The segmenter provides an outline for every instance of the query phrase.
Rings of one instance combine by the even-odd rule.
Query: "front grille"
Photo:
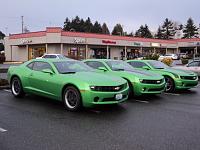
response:
[[[164,90],[165,87],[161,87],[163,88],[153,88],[148,90],[149,92],[153,92],[160,91]]]
[[[118,101],[120,100],[116,100],[115,97],[111,97],[109,98],[105,98],[101,101],[105,102],[114,101]],[[123,99],[127,97],[129,95],[123,95],[122,98]]]
[[[147,80],[145,79],[141,81],[142,83],[147,84],[161,84],[164,80],[165,79],[157,80]]]
[[[117,86],[93,86],[89,87],[92,88],[90,89],[94,91],[109,92],[115,92],[120,91],[125,88],[127,87],[127,83],[125,84],[124,84]]]
[[[190,80],[196,80],[197,78],[197,76],[180,76],[181,79]]]
[[[197,86],[199,84],[197,83],[188,83],[183,85],[186,87],[190,87]]]

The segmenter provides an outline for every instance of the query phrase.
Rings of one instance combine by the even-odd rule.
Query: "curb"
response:
[[[10,86],[8,85],[4,85],[6,86],[0,86],[0,90],[6,89],[10,89]]]

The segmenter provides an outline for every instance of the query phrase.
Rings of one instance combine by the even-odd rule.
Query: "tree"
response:
[[[192,18],[189,18],[187,21],[187,23],[184,28],[183,32],[184,34],[183,38],[192,38],[197,37],[198,33],[197,30],[198,32],[198,28],[195,26]]]
[[[107,23],[103,23],[102,28],[102,33],[105,34],[110,34],[110,32],[106,24]]]
[[[145,26],[141,25],[139,29],[136,31],[135,36],[138,37],[148,38],[152,38],[153,37],[150,30],[149,29],[149,28],[146,23]]]
[[[121,24],[116,24],[113,29],[112,34],[113,35],[123,35],[124,31],[123,32],[123,28]]]
[[[163,39],[163,36],[161,27],[159,25],[159,27],[156,34],[155,33],[155,38],[159,39]]]
[[[166,18],[162,26],[162,29],[163,39],[172,39],[175,34],[175,31],[174,26],[172,21],[171,21],[167,18]]]
[[[94,33],[102,33],[102,28],[100,22],[99,24],[97,20],[94,24],[91,32]]]
[[[0,39],[4,39],[5,35],[4,33],[0,31]]]
[[[90,18],[88,17],[84,24],[84,31],[87,32],[91,32],[93,27],[93,23],[92,25]]]
[[[71,22],[68,17],[67,17],[64,23],[64,25],[63,30],[66,31],[70,31],[71,27]]]

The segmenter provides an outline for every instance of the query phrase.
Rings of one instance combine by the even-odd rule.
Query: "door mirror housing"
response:
[[[104,72],[108,70],[104,67],[98,67],[98,70],[104,71]]]
[[[147,66],[143,66],[142,69],[149,70],[151,69]]]
[[[45,73],[51,74],[51,75],[55,73],[50,69],[43,69],[42,72]]]

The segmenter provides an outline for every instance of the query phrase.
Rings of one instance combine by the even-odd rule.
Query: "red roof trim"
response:
[[[39,37],[46,36],[46,33],[61,33],[61,36],[77,37],[90,38],[94,38],[106,40],[123,40],[127,41],[142,42],[160,43],[165,44],[177,44],[177,42],[193,42],[200,41],[200,38],[184,39],[175,39],[169,40],[155,39],[145,38],[133,37],[119,36],[111,35],[99,34],[91,33],[75,32],[63,31],[62,28],[58,27],[47,27],[45,31],[32,32],[20,34],[13,34],[9,36],[9,39],[29,38],[34,37]]]

